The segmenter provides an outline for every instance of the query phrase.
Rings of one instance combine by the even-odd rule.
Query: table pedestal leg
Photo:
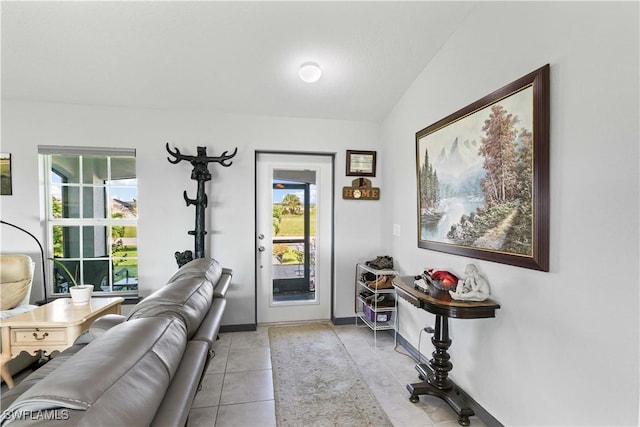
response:
[[[436,315],[435,331],[432,340],[435,350],[432,354],[433,358],[429,361],[429,365],[423,364],[417,364],[416,369],[422,382],[407,385],[407,389],[411,393],[410,400],[415,403],[419,400],[419,395],[427,394],[440,398],[447,402],[451,408],[455,411],[458,416],[458,423],[463,426],[467,426],[470,424],[469,417],[475,414],[466,404],[462,398],[457,386],[448,377],[448,373],[452,370],[453,364],[449,361],[450,357],[447,351],[451,344],[448,329],[448,316]]]
[[[0,357],[0,375],[7,385],[10,390],[14,387],[14,382],[12,378],[8,368],[8,364],[11,359],[9,355],[1,354]]]

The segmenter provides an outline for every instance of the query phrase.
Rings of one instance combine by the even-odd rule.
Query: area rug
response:
[[[334,426],[338,427],[351,426],[393,426],[384,412],[339,338],[329,323],[308,323],[310,324],[271,326],[269,330],[277,425],[283,427]]]

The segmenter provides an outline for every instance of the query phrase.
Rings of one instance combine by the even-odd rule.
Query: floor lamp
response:
[[[42,263],[42,274],[44,297],[44,304],[48,303],[45,266],[45,259],[43,247],[39,241],[33,234],[26,230],[16,225],[7,222],[3,220],[0,220],[0,223],[10,226],[19,230],[25,233],[35,240],[39,247],[41,255]]]

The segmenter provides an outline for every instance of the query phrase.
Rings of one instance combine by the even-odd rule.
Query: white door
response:
[[[274,153],[258,153],[256,163],[256,275],[257,323],[265,323],[330,319],[331,313],[331,294],[333,279],[332,251],[333,247],[332,215],[333,207],[333,157],[329,155],[314,155]]]

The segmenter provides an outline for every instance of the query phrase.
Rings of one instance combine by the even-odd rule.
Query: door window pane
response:
[[[316,232],[315,207],[315,171],[285,171],[275,170],[274,175],[272,199],[273,221],[273,302],[279,302],[304,301],[315,300],[317,296],[315,290],[315,236]]]

